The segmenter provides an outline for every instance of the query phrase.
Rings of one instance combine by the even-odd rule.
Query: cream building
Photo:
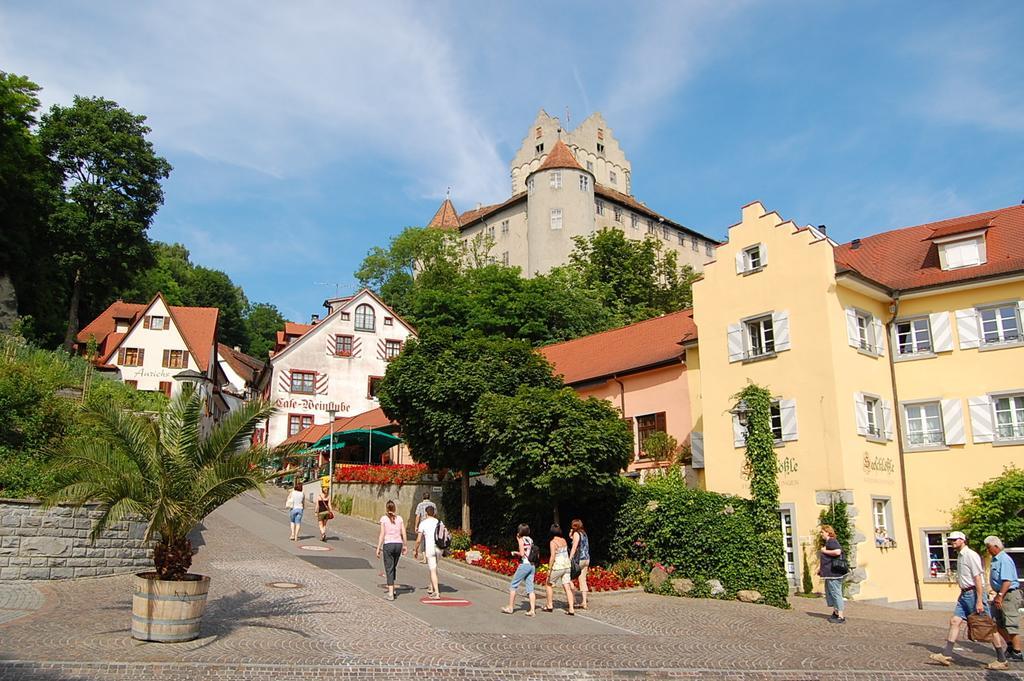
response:
[[[800,576],[803,544],[813,561],[813,535],[820,511],[836,497],[847,501],[856,527],[853,588],[863,598],[914,604],[948,603],[956,598],[955,555],[945,546],[951,511],[966,490],[1000,474],[1006,465],[1024,466],[1024,205],[892,231],[838,245],[813,227],[800,227],[755,203],[748,205],[694,288],[694,317],[700,332],[699,342],[685,343],[695,431],[704,442],[704,481],[709,490],[747,495],[749,482],[743,477],[744,432],[731,411],[735,395],[749,380],[769,388],[778,399],[772,414],[779,460],[780,512],[787,544],[787,566],[795,583]]]
[[[414,330],[367,288],[352,296],[325,301],[328,314],[311,325],[287,323],[285,329],[278,333],[278,344],[271,356],[269,376],[264,388],[266,396],[278,408],[267,424],[267,442],[272,447],[312,425],[329,423],[329,412],[333,411],[340,417],[354,416],[377,408],[376,389],[386,370],[388,362],[400,353],[406,341],[415,334]]]
[[[639,240],[650,235],[678,254],[679,264],[688,264],[698,271],[713,257],[716,241],[655,212],[632,195],[632,167],[600,113],[593,114],[572,131],[563,131],[560,121],[541,110],[511,163],[511,197],[504,202],[476,208],[459,214],[450,200],[446,199],[428,224],[432,227],[459,230],[466,242],[482,236],[491,244],[490,255],[492,261],[521,268],[525,276],[547,273],[553,267],[567,263],[574,248],[573,237],[584,237],[605,228],[621,230],[627,237]]]

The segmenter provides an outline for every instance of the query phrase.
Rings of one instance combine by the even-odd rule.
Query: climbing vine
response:
[[[758,547],[758,552],[763,558],[758,567],[761,574],[758,580],[766,603],[787,608],[789,587],[785,567],[785,552],[779,514],[779,489],[777,477],[777,459],[774,449],[774,438],[771,427],[771,394],[766,388],[751,383],[733,397],[745,406],[747,422],[745,466],[750,483],[755,541]]]

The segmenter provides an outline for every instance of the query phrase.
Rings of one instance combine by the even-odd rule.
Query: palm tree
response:
[[[192,561],[192,547],[188,535],[210,512],[245,491],[259,490],[268,479],[261,465],[270,457],[266,447],[249,445],[256,425],[270,416],[274,408],[262,399],[248,402],[229,414],[206,435],[201,422],[207,399],[191,384],[184,384],[181,391],[155,420],[120,410],[110,404],[91,406],[87,411],[107,429],[107,438],[80,443],[64,451],[59,467],[69,483],[49,498],[47,503],[98,504],[100,513],[91,531],[93,541],[108,527],[129,516],[140,516],[148,520],[145,540],[155,540],[154,562],[158,580],[185,580]]]

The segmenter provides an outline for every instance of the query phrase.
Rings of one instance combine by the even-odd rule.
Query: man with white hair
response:
[[[999,627],[1001,634],[1009,646],[1006,656],[1009,660],[1022,661],[1020,638],[1020,611],[1023,599],[1016,567],[1011,557],[1006,553],[1002,540],[996,536],[987,536],[984,541],[987,551],[992,556],[990,570],[990,585],[994,596],[992,601],[993,615]]]
[[[957,561],[957,577],[960,593],[954,609],[954,613],[949,622],[949,628],[944,650],[930,655],[930,659],[944,666],[950,666],[954,660],[952,656],[953,648],[959,637],[961,628],[966,622],[969,615],[987,613],[987,605],[983,588],[983,567],[979,554],[967,546],[965,534],[959,530],[948,533],[947,541],[958,554]],[[994,634],[992,642],[996,652],[997,660],[988,664],[986,668],[996,670],[1007,669],[1005,651],[999,640],[999,634]]]

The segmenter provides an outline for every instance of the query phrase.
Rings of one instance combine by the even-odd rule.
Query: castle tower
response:
[[[556,139],[550,152],[526,176],[527,200],[527,239],[530,247],[526,273],[547,272],[553,267],[564,264],[565,255],[573,249],[573,237],[587,235],[594,229],[595,220],[594,174],[582,167],[564,141]]]

